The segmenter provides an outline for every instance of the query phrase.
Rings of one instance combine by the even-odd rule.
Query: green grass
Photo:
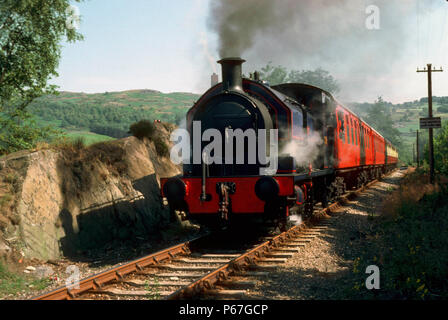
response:
[[[21,275],[16,273],[10,272],[4,264],[0,260],[0,298],[4,298],[10,295],[14,295],[20,292],[25,292],[33,290],[42,290],[49,286],[51,280],[47,279],[35,279],[30,276],[26,275]]]
[[[106,141],[114,140],[115,139],[108,136],[97,134],[91,132],[83,131],[68,131],[66,135],[70,140],[74,141],[78,139],[83,139],[86,146],[96,143]]]

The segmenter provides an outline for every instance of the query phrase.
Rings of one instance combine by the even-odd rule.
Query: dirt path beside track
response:
[[[406,172],[397,170],[392,173],[381,181],[374,184],[354,200],[349,202],[337,211],[330,220],[331,226],[314,239],[300,252],[274,271],[270,272],[269,278],[260,281],[254,293],[261,298],[270,299],[293,299],[297,300],[324,299],[347,299],[347,295],[353,281],[353,261],[359,256],[365,246],[369,246],[369,231],[373,223],[368,219],[369,215],[377,215],[381,204],[385,197],[397,188]]]

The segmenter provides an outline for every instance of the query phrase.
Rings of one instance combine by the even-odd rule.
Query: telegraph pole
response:
[[[413,143],[413,162],[416,162],[415,147],[415,143]]]
[[[416,133],[416,157],[417,163],[417,167],[418,169],[420,164],[419,161],[419,130],[417,130]]]
[[[426,72],[428,75],[428,117],[431,118],[433,117],[432,108],[432,72],[444,72],[441,68],[437,70],[436,69],[432,69],[432,64],[427,64],[427,68],[424,68],[424,70],[421,70],[417,69],[417,72]],[[434,163],[433,140],[433,128],[429,128],[429,151],[430,173],[430,183],[434,185]]]

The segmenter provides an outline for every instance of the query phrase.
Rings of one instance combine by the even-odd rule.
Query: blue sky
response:
[[[60,77],[52,81],[62,90],[92,92],[117,91],[129,89],[154,89],[166,92],[179,91],[200,91],[200,82],[197,74],[207,69],[202,61],[203,55],[200,40],[201,32],[204,32],[207,8],[207,1],[193,0],[177,0],[173,1],[153,0],[149,1],[137,0],[128,1],[120,0],[88,0],[81,3],[75,3],[79,10],[82,20],[78,31],[84,35],[84,41],[73,43],[65,43],[58,71]],[[208,74],[212,70],[209,66]]]
[[[84,36],[84,41],[73,43],[64,43],[58,72],[60,76],[51,82],[58,85],[62,91],[92,92],[119,91],[133,89],[152,89],[164,92],[190,92],[201,93],[209,86],[211,73],[216,65],[212,67],[203,46],[205,40],[212,60],[218,60],[216,36],[207,29],[207,22],[209,0],[87,0],[81,3],[74,3],[79,9],[82,19],[79,30]],[[362,92],[351,92],[343,88],[338,97],[341,101],[372,101],[381,94],[384,99],[394,102],[401,102],[419,98],[427,95],[426,76],[415,72],[418,66],[422,67],[431,62],[438,67],[442,66],[446,72],[434,74],[434,95],[448,95],[448,11],[448,1],[426,0],[437,2],[438,10],[425,11],[425,0],[420,0],[420,8],[410,10],[410,28],[408,53],[406,57],[390,66],[368,91]],[[341,73],[341,67],[323,66],[337,77],[349,77]],[[352,82],[366,76],[361,74],[351,76]],[[277,60],[275,64],[289,65],[286,61]],[[303,68],[298,65],[291,68]]]

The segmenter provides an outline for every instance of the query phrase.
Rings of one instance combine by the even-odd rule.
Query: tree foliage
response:
[[[150,120],[140,120],[139,122],[133,123],[130,127],[129,133],[130,133],[134,136],[140,139],[144,138],[142,137],[152,138],[153,135],[156,129],[153,122]]]
[[[398,129],[394,128],[394,122],[391,116],[391,109],[383,100],[380,96],[375,102],[375,103],[368,108],[365,121],[370,125],[392,143],[396,146],[399,146],[401,142],[400,133]]]
[[[448,175],[448,122],[444,122],[442,129],[439,132],[435,138],[434,143],[434,153],[435,165],[438,170],[443,174]]]
[[[278,66],[274,67],[271,62],[261,69],[260,75],[263,80],[268,81],[270,85],[275,85],[283,83],[303,83],[319,87],[331,93],[335,94],[339,92],[340,90],[339,84],[329,72],[320,68],[313,70],[292,70],[288,71],[284,66]]]
[[[448,105],[442,105],[444,106],[440,106],[437,110],[438,113],[448,113]]]
[[[27,112],[23,111],[14,111],[17,116],[13,117],[7,112],[0,115],[0,155],[12,152],[20,151],[20,150],[32,148],[37,141],[49,140],[58,138],[61,133],[60,131],[48,126],[44,127],[39,127]]]
[[[0,143],[2,150],[8,152],[14,150],[16,145],[30,145],[39,137],[39,130],[28,133],[24,131],[27,127],[24,123],[29,120],[29,115],[26,110],[26,106],[34,99],[44,94],[55,93],[55,86],[47,84],[50,78],[58,76],[56,71],[60,57],[61,51],[60,42],[64,40],[71,42],[82,39],[81,35],[67,23],[70,13],[69,8],[69,0],[1,0],[0,5],[0,121],[3,125],[0,129]],[[27,137],[24,144],[20,140],[21,133]],[[11,130],[18,133],[18,135],[11,135],[5,130]],[[11,139],[6,139],[7,135]]]

